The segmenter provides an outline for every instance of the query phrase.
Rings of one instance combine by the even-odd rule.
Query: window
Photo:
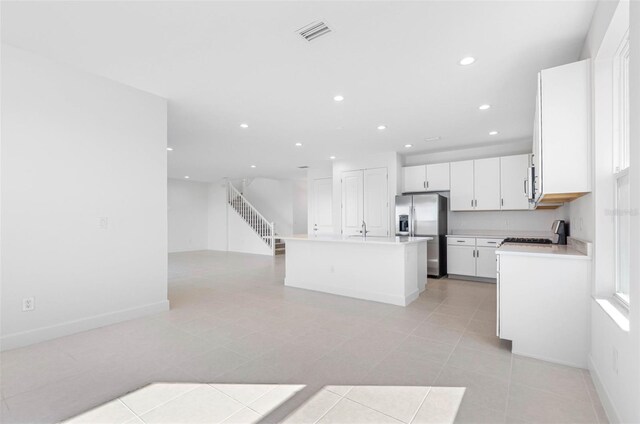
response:
[[[615,184],[615,269],[616,297],[625,305],[629,306],[630,252],[630,213],[629,154],[630,139],[629,131],[629,40],[627,31],[614,57],[614,113],[613,118],[614,122],[613,141],[614,150],[613,154],[614,160],[613,169]]]

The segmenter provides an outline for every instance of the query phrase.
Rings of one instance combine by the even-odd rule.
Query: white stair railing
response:
[[[269,222],[229,181],[227,184],[227,202],[248,224],[261,238],[266,245],[271,249],[272,255],[275,255],[275,226],[273,222]]]

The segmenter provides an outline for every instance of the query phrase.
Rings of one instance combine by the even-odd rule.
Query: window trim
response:
[[[629,44],[629,29],[627,29],[621,39],[618,47],[613,57],[613,137],[613,173],[616,174],[629,167],[629,96],[629,59],[630,55]]]
[[[629,294],[618,290],[619,286],[620,269],[619,266],[619,241],[618,237],[619,233],[619,227],[620,211],[618,205],[619,204],[618,195],[619,182],[621,178],[629,177],[629,167],[628,167],[614,174],[614,191],[615,195],[614,202],[614,209],[615,213],[614,218],[614,269],[615,273],[614,278],[614,291],[613,295],[614,299],[620,303],[624,308],[629,309]]]

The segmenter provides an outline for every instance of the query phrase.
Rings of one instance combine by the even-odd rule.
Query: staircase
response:
[[[277,255],[281,255],[285,253],[285,242],[280,239],[276,238],[275,249],[275,254]]]
[[[231,183],[227,183],[227,202],[254,231],[270,249],[273,255],[285,254],[285,243],[280,239],[276,238],[275,226],[273,222],[270,222],[261,214],[257,210]]]

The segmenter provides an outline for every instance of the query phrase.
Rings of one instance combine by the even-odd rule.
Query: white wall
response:
[[[266,178],[255,178],[245,184],[243,194],[256,209],[268,220],[275,223],[276,233],[280,235],[293,235],[294,185],[292,180],[282,180]]]
[[[169,252],[177,252],[201,250],[206,250],[208,246],[208,196],[209,184],[198,182],[174,179],[169,179],[167,183],[168,215],[168,244]]]
[[[449,212],[448,223],[450,231],[471,230],[529,231],[540,232],[551,232],[551,225],[555,219],[560,219],[567,220],[568,207],[564,206],[554,210],[512,211],[482,211],[460,212]],[[570,234],[572,234],[572,228],[570,227]]]
[[[308,200],[307,183],[306,179],[293,180],[293,234],[304,234],[307,232],[308,222]]]
[[[228,251],[256,254],[271,255],[272,253],[271,249],[263,242],[261,237],[257,234],[231,206],[228,206],[227,218],[228,226]]]
[[[594,76],[594,140],[593,157],[594,193],[571,203],[571,215],[573,220],[585,217],[586,237],[592,235],[594,243],[593,296],[608,298],[614,289],[613,222],[613,215],[606,212],[613,207],[613,179],[611,175],[611,125],[610,121],[611,99],[611,74],[603,61],[612,45],[606,42],[605,35],[614,17],[619,18],[616,9],[620,7],[628,7],[629,3],[614,1],[599,1],[585,44],[583,56],[599,59],[593,64]],[[591,306],[591,335],[590,368],[596,382],[598,390],[611,422],[640,422],[640,351],[639,342],[640,308],[636,301],[640,298],[639,286],[640,276],[639,261],[632,261],[631,276],[631,306],[629,311],[630,331],[623,331],[594,299]],[[636,241],[632,246],[631,257],[640,258],[640,218],[638,212],[640,197],[640,181],[638,177],[640,166],[640,133],[639,120],[631,118],[631,179],[632,207],[636,213],[631,215],[632,229],[632,240]],[[637,2],[631,2],[631,106],[631,116],[638,116],[640,108],[640,6]],[[618,357],[616,366],[614,359],[614,350]]]
[[[505,156],[527,153],[532,153],[532,138],[512,140],[508,142],[488,146],[478,147],[470,147],[461,149],[406,155],[403,158],[403,165],[407,166],[460,161],[466,160]],[[532,118],[532,129],[533,127],[533,116]]]
[[[631,205],[631,238],[632,242],[630,258],[640,258],[640,119],[637,119],[640,115],[640,2],[632,1],[630,5],[630,101],[631,117],[630,132],[631,141],[630,156],[631,171],[630,175]],[[630,391],[628,404],[633,406],[633,410],[629,415],[629,419],[640,423],[640,359],[640,309],[640,264],[640,260],[632,260],[630,274],[631,287],[630,292],[630,297],[635,303],[631,305],[630,314],[631,327],[630,342],[632,353],[630,357],[630,368],[631,380],[634,385]]]
[[[100,77],[78,71],[2,44],[2,156],[1,160],[2,348],[8,349],[167,309],[167,223],[166,100]],[[35,311],[21,312],[22,298],[35,297]]]
[[[215,182],[208,185],[208,249],[213,250],[226,251],[228,248],[227,207],[226,198],[226,182]]]

